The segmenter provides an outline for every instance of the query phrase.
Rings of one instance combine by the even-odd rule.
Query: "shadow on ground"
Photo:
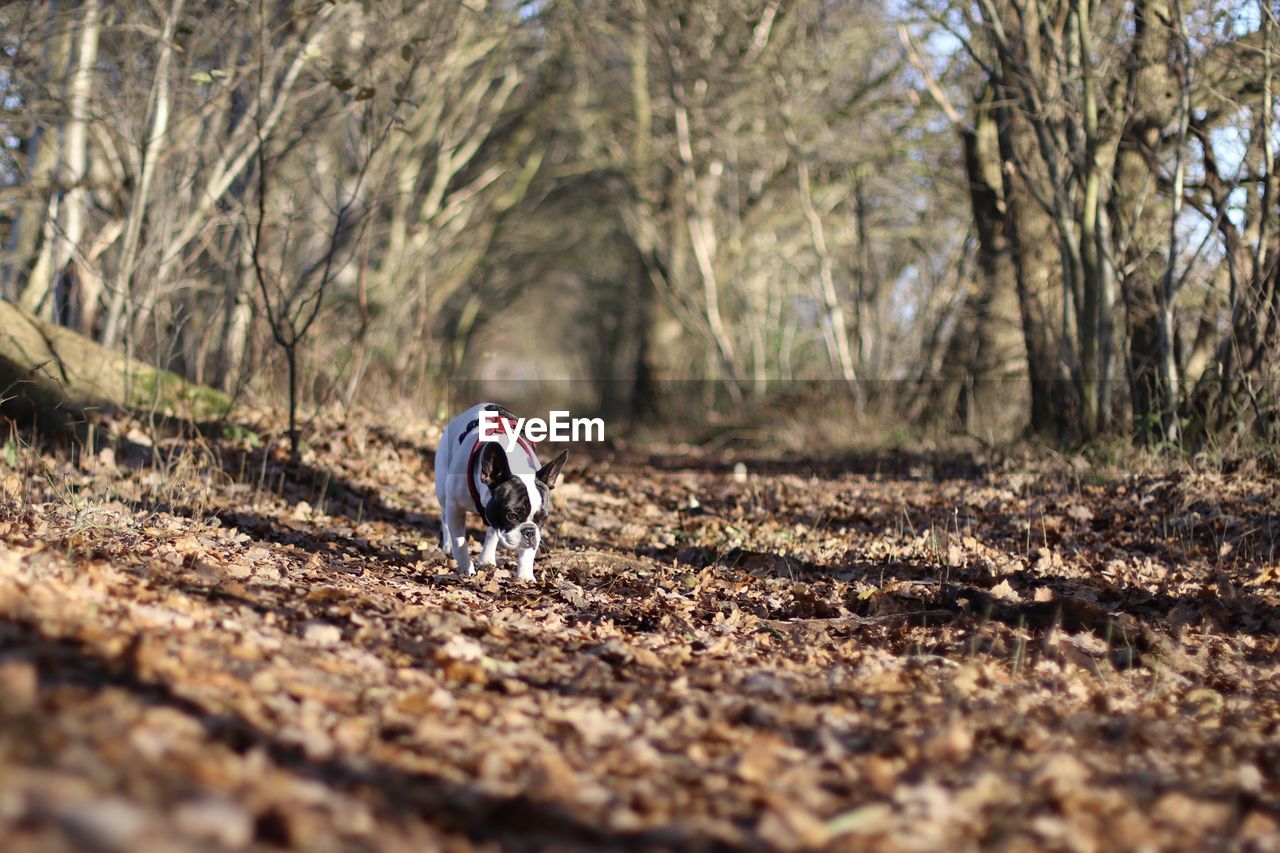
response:
[[[381,819],[395,824],[399,816],[410,814],[439,829],[463,835],[475,842],[500,844],[504,849],[546,849],[548,845],[585,849],[715,848],[713,840],[677,827],[634,833],[613,833],[579,821],[562,808],[527,795],[496,797],[470,785],[461,785],[427,774],[414,774],[371,760],[364,754],[357,763],[344,756],[318,761],[233,712],[208,709],[196,701],[177,695],[165,684],[140,678],[131,648],[112,660],[104,658],[79,643],[46,637],[35,626],[0,618],[0,643],[6,659],[26,659],[36,665],[41,693],[66,687],[94,692],[110,687],[126,691],[140,706],[169,708],[200,723],[209,739],[242,754],[260,748],[277,766],[352,796],[369,800]],[[294,844],[288,815],[270,807],[256,815],[254,842],[270,846]],[[40,731],[38,710],[26,718],[0,708],[7,729]],[[60,734],[75,739],[75,731]]]

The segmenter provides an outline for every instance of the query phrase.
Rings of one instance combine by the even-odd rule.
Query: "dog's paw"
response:
[[[458,568],[458,574],[463,577],[473,577],[476,573],[475,568],[469,563],[464,566],[460,565]]]

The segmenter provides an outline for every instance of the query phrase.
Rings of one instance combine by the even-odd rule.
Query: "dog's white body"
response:
[[[475,574],[467,544],[466,513],[475,511],[468,468],[473,449],[481,439],[479,426],[468,429],[491,404],[479,403],[451,420],[444,431],[435,458],[436,494],[442,510],[442,547],[455,558],[459,574],[470,576]],[[534,558],[540,538],[540,530],[531,547],[516,530],[502,531],[488,524],[486,519],[486,534],[479,561],[482,566],[495,566],[498,543],[517,551],[517,577],[521,580],[534,580]],[[527,491],[532,516],[542,508],[543,496],[536,483],[537,463],[522,446],[513,441],[510,451],[500,442],[491,442],[505,454],[512,478],[517,478]],[[477,472],[474,483],[483,506],[491,497],[490,489]]]

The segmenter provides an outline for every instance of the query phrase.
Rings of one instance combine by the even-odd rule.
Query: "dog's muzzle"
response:
[[[518,527],[519,538],[521,547],[532,548],[538,544],[538,529],[536,525],[532,523],[525,523]]]

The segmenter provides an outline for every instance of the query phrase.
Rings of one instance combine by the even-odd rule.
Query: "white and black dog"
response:
[[[466,514],[469,509],[482,517],[487,528],[479,563],[483,566],[495,566],[498,543],[517,551],[517,579],[534,580],[534,556],[543,536],[541,530],[550,509],[550,494],[568,454],[566,450],[541,467],[532,444],[515,434],[517,418],[497,404],[479,403],[448,423],[435,456],[435,491],[442,510],[442,548],[454,557],[459,574],[466,576],[475,574],[467,544]],[[485,435],[484,420],[492,421],[490,431]]]

